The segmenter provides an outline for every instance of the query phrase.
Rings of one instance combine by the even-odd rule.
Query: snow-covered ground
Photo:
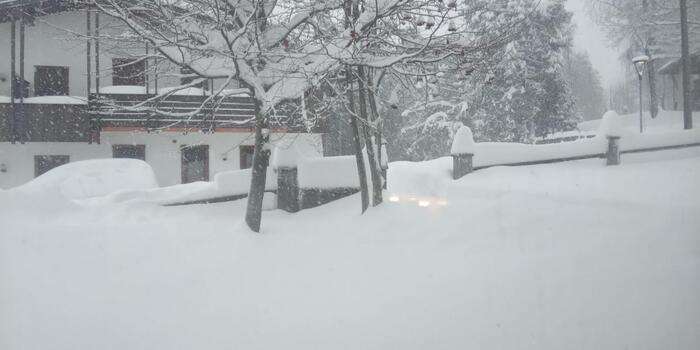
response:
[[[20,189],[0,192],[0,349],[626,349],[698,349],[700,345],[700,147],[681,150],[623,156],[622,166],[605,167],[600,159],[525,167],[497,167],[479,171],[452,182],[449,157],[423,163],[390,163],[387,197],[393,199],[361,216],[357,195],[296,214],[274,211],[264,212],[263,235],[250,233],[241,221],[246,201],[165,208],[149,202],[94,201],[77,203],[64,199],[59,191],[27,192]]]

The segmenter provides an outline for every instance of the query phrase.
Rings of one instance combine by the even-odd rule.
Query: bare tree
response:
[[[378,183],[375,151],[378,138],[372,137],[381,121],[369,118],[375,114],[367,112],[367,71],[429,64],[454,56],[469,56],[491,46],[503,44],[503,31],[483,32],[470,31],[466,13],[477,14],[480,9],[502,5],[509,1],[463,0],[459,1],[409,0],[330,0],[324,1],[302,0],[289,1],[271,0],[131,0],[95,0],[94,5],[102,13],[126,25],[130,29],[131,38],[148,43],[152,51],[142,59],[155,59],[168,62],[190,73],[191,81],[172,90],[185,89],[209,79],[217,79],[225,82],[205,99],[205,104],[227,95],[227,88],[235,81],[247,88],[255,103],[255,117],[251,121],[255,127],[255,147],[251,182],[245,221],[253,231],[259,232],[270,144],[269,131],[271,112],[283,101],[299,98],[304,92],[320,85],[329,75],[347,66],[350,94],[354,93],[352,81],[357,81],[360,106],[355,114],[357,124],[356,141],[364,140],[369,159],[372,179]],[[160,94],[129,109],[149,109],[156,114],[168,114],[151,103],[163,98],[165,94]],[[381,186],[374,197],[376,205],[381,199]],[[514,27],[512,23],[498,22],[498,27]],[[362,151],[356,149],[359,169]],[[180,117],[199,114],[200,108]],[[452,21],[458,21],[459,30],[447,29],[456,26]],[[367,193],[365,181],[362,190]]]

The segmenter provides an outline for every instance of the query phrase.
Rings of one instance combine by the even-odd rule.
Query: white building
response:
[[[148,52],[148,45],[136,43],[128,47],[111,43],[102,37],[128,32],[120,23],[85,9],[71,1],[0,0],[0,44],[2,55],[0,59],[0,188],[8,188],[22,184],[54,167],[67,162],[89,159],[113,157],[130,157],[143,159],[153,167],[161,186],[209,179],[218,172],[250,167],[254,143],[250,121],[253,114],[253,102],[242,89],[232,91],[228,97],[218,99],[215,106],[208,106],[195,116],[188,119],[165,117],[144,112],[116,112],[103,108],[103,101],[118,105],[128,105],[145,100],[166,89],[186,83],[186,73],[166,63],[143,58]],[[297,116],[278,117],[272,129],[272,140],[289,139],[310,155],[323,155],[322,134],[318,126],[302,126]],[[198,88],[189,88],[174,94],[160,103],[158,108],[181,112],[193,111],[220,82],[212,80]]]

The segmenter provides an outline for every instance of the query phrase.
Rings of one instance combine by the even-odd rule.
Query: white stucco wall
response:
[[[86,15],[84,10],[61,13],[39,17],[33,24],[25,26],[25,78],[30,84],[30,95],[33,95],[35,66],[69,66],[69,94],[75,96],[86,96],[87,78],[86,39],[80,35],[86,35]],[[145,43],[140,43],[136,46],[128,44],[111,42],[103,38],[100,42],[100,51],[101,87],[112,86],[112,58],[121,58],[136,57],[145,54]],[[11,51],[10,47],[11,23],[0,23],[0,96],[10,96]],[[159,64],[158,88],[180,85],[178,77],[166,74],[171,73],[179,74],[179,69],[161,60]],[[121,23],[104,15],[100,16],[101,36],[117,35],[127,30]],[[19,76],[19,25],[17,25],[17,72]],[[150,88],[154,89],[154,74],[149,74]],[[220,78],[214,82],[216,87],[220,86],[225,80]],[[234,82],[228,87],[237,88],[238,84]],[[95,91],[94,75],[91,89]],[[93,56],[96,48],[92,45]],[[153,68],[154,61],[148,63]],[[95,70],[93,59],[92,71]]]
[[[90,159],[112,158],[112,144],[142,144],[146,146],[146,160],[154,169],[160,186],[167,186],[181,183],[181,157],[180,148],[185,145],[194,145],[201,144],[209,146],[209,171],[211,180],[218,172],[239,169],[240,162],[238,145],[253,145],[252,133],[246,132],[219,132],[214,134],[170,132],[155,133],[113,131],[101,133],[101,144],[73,143],[34,143],[20,144],[0,143],[0,164],[4,164],[8,171],[0,173],[0,188],[5,189],[23,184],[34,178],[34,155],[69,155],[71,162]],[[306,156],[322,156],[321,134],[272,134],[273,143],[294,142],[297,148]]]

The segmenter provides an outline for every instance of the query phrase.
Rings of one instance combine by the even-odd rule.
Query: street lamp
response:
[[[644,132],[643,131],[643,104],[642,100],[643,76],[646,65],[649,60],[649,57],[645,55],[641,55],[633,58],[632,61],[639,78],[639,101],[640,129],[640,133]]]

